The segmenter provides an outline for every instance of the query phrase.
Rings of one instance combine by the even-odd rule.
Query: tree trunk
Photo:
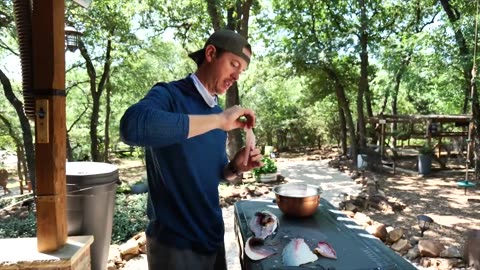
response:
[[[112,42],[110,38],[107,43],[103,72],[97,87],[96,78],[97,78],[95,68],[89,54],[86,49],[84,43],[80,40],[79,48],[82,55],[86,62],[87,71],[90,81],[90,91],[92,99],[92,113],[90,119],[90,134],[91,146],[90,150],[91,154],[91,160],[96,162],[103,161],[102,155],[100,153],[99,144],[100,142],[98,134],[98,126],[100,111],[101,98],[104,88],[105,90],[106,81],[110,75],[111,58]],[[114,34],[112,29],[110,33],[111,37]]]
[[[457,43],[459,50],[459,59],[461,60],[464,79],[464,102],[462,110],[462,113],[467,113],[469,105],[470,92],[471,72],[473,64],[471,62],[472,57],[471,56],[461,29],[457,22],[460,18],[460,12],[455,8],[451,6],[448,0],[440,0],[441,5],[446,13],[454,31],[455,35],[455,39]]]
[[[68,131],[67,130],[66,139],[66,144],[67,142],[66,149],[67,157],[68,161],[73,161],[73,148],[72,150],[71,143],[69,137]]]
[[[329,67],[325,66],[324,65],[324,69],[328,76],[334,81],[335,85],[335,91],[337,98],[338,103],[341,109],[343,110],[347,126],[349,131],[350,145],[350,153],[355,165],[357,159],[358,147],[356,139],[356,135],[354,122],[351,113],[347,97],[346,98],[345,88],[341,80],[335,70]]]
[[[360,77],[358,90],[357,97],[357,103],[358,125],[359,146],[362,147],[366,146],[366,128],[364,112],[363,100],[365,96],[368,91],[368,56],[367,45],[368,41],[366,9],[364,0],[359,0],[361,14],[360,21],[361,19],[360,32],[360,45],[361,49],[360,56],[361,63],[360,72]]]
[[[9,80],[7,76],[0,69],[0,80],[4,89],[5,96],[15,109],[16,112],[19,119],[22,130],[22,135],[25,154],[27,162],[28,172],[28,178],[31,182],[33,190],[35,191],[35,151],[30,123],[27,118],[23,109],[23,105],[21,101],[16,97],[13,91]]]
[[[340,105],[340,103],[338,103],[339,124],[340,126],[340,143],[341,151],[342,155],[347,155],[347,127],[345,115],[343,108]]]
[[[109,147],[110,143],[109,130],[109,126],[111,114],[111,94],[112,86],[110,82],[110,81],[109,77],[107,80],[106,91],[106,105],[105,120],[104,147],[104,160],[105,162],[109,162]]]
[[[455,34],[455,38],[459,49],[459,59],[462,59],[463,74],[465,81],[465,94],[464,103],[462,111],[464,113],[468,113],[468,105],[471,104],[471,110],[473,121],[475,135],[474,140],[475,145],[474,149],[475,155],[475,178],[477,178],[480,173],[480,133],[480,108],[478,99],[478,95],[475,83],[475,77],[472,78],[472,71],[473,65],[471,60],[472,58],[470,54],[462,31],[456,22],[460,19],[460,14],[458,10],[450,5],[449,0],[440,0],[440,2],[449,19]],[[472,99],[471,103],[469,101],[470,97]],[[474,73],[476,76],[476,69]]]

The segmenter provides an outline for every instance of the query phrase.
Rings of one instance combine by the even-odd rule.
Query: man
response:
[[[238,80],[240,75],[248,66],[251,54],[251,47],[243,37],[231,30],[219,30],[211,35],[202,49],[189,55],[196,62],[198,67],[195,73],[177,81],[156,84],[143,99],[129,108],[121,119],[120,132],[123,141],[131,145],[144,146],[148,179],[149,193],[147,211],[150,221],[146,231],[147,237],[147,256],[149,269],[226,269],[225,252],[223,241],[224,229],[221,209],[219,205],[218,183],[221,179],[234,180],[241,173],[262,165],[260,161],[262,157],[258,149],[241,149],[230,162],[226,154],[227,131],[239,128],[252,128],[255,123],[254,111],[237,106],[232,107],[224,111],[217,105],[217,96],[223,94]],[[244,164],[245,155],[250,159]]]

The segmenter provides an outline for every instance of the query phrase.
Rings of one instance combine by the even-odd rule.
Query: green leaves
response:
[[[262,158],[262,162],[265,164],[262,167],[256,168],[252,170],[253,175],[257,178],[260,174],[275,173],[277,172],[277,167],[275,161],[266,156]]]

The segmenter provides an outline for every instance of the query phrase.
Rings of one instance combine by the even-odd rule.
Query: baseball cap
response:
[[[244,37],[237,33],[231,30],[226,29],[222,29],[213,33],[208,39],[205,44],[203,48],[188,55],[193,59],[197,64],[201,64],[203,62],[205,55],[205,48],[209,45],[213,45],[226,51],[233,53],[242,58],[249,64],[251,58],[243,52],[244,47],[251,51],[251,46]]]

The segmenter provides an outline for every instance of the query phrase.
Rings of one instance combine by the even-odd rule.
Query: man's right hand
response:
[[[255,124],[255,120],[256,118],[254,113],[252,110],[235,105],[236,106],[231,107],[227,109],[219,115],[221,123],[221,129],[228,131],[239,128],[253,128]],[[245,117],[247,119],[242,121],[241,117]]]

